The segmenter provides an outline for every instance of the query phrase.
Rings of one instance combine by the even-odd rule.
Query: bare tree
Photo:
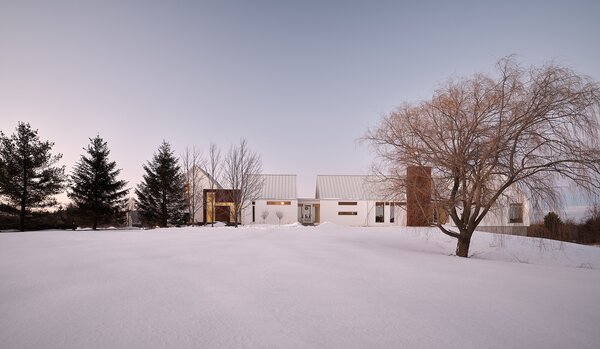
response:
[[[184,173],[185,189],[185,196],[187,203],[189,219],[188,223],[194,224],[196,221],[196,216],[202,210],[203,190],[203,186],[202,179],[204,175],[202,168],[204,167],[204,160],[200,151],[194,146],[192,147],[186,147],[183,153],[181,154],[180,159]]]
[[[222,172],[221,173],[222,168],[221,151],[215,143],[211,143],[209,147],[209,152],[207,164],[207,171],[206,171],[209,175],[209,189],[213,190],[216,188],[217,184],[221,178]],[[211,221],[211,226],[214,227],[215,215],[214,205],[213,207]]]
[[[511,56],[498,62],[499,77],[495,78],[481,74],[465,79],[450,80],[434,93],[432,99],[411,105],[405,104],[383,118],[379,126],[369,131],[366,137],[376,152],[375,171],[395,189],[406,192],[410,185],[403,177],[407,167],[431,168],[430,205],[449,216],[457,229],[442,226],[442,222],[433,223],[444,233],[458,239],[456,256],[467,257],[472,233],[490,211],[514,201],[514,195],[525,195],[533,207],[558,206],[561,201],[556,181],[567,179],[585,191],[600,193],[599,109],[600,103],[600,85],[589,77],[555,64],[550,64],[540,67],[522,68]]]
[[[276,215],[279,221],[279,225],[281,225],[281,221],[284,216],[284,213],[282,211],[278,211],[277,210]]]
[[[231,146],[227,155],[224,160],[224,178],[233,191],[232,197],[234,206],[234,215],[235,219],[234,226],[237,227],[244,209],[259,196],[264,181],[260,175],[262,171],[262,162],[261,157],[249,149],[246,139],[242,139],[239,145],[235,145]]]
[[[267,218],[269,215],[269,211],[266,210],[262,212],[261,217],[263,221],[263,225],[265,223]]]

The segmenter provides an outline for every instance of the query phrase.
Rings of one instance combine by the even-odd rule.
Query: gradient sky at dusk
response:
[[[91,137],[99,134],[108,141],[112,154],[132,188],[140,181],[144,164],[165,138],[178,153],[192,144],[206,150],[211,140],[224,150],[243,137],[263,157],[264,172],[298,174],[299,196],[314,197],[316,174],[368,174],[371,157],[368,147],[356,141],[386,113],[402,102],[413,102],[429,97],[437,86],[451,76],[465,76],[477,72],[492,72],[497,59],[516,53],[523,64],[540,64],[553,59],[600,80],[600,1],[421,1],[413,3],[398,1],[209,1],[0,1],[0,131],[12,133],[18,121],[26,121],[39,130],[40,138],[55,141],[54,151],[64,153],[63,161],[69,172]]]

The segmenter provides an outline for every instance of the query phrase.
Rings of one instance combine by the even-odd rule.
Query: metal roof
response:
[[[297,199],[296,175],[284,175],[266,174],[262,174],[263,182],[262,190],[260,195],[260,199]]]
[[[316,199],[341,199],[364,200],[373,200],[385,198],[383,187],[376,177],[371,175],[317,175],[316,194]]]

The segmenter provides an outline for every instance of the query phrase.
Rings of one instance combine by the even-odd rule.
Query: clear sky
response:
[[[540,64],[553,59],[600,80],[600,1],[359,1],[52,1],[0,0],[0,130],[11,134],[18,121],[26,121],[39,130],[40,138],[55,141],[55,151],[64,154],[63,161],[69,172],[91,137],[99,134],[108,141],[111,153],[132,188],[140,181],[143,165],[152,155],[164,138],[179,152],[192,144],[204,150],[212,140],[226,151],[230,144],[246,137],[251,147],[262,155],[264,172],[298,174],[299,196],[314,197],[316,174],[368,174],[371,157],[368,147],[356,141],[387,112],[401,103],[427,99],[438,85],[451,76],[466,76],[478,72],[492,72],[497,59],[515,53],[524,64]]]

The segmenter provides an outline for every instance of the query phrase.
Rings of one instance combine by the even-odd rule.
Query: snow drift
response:
[[[283,226],[177,228],[152,230],[54,231],[0,234],[0,336],[3,348],[438,348],[596,348],[600,340],[600,302],[600,248],[551,241],[476,232],[471,249],[473,256],[469,260],[452,256],[456,241],[431,228],[351,228],[325,224],[319,227]]]

